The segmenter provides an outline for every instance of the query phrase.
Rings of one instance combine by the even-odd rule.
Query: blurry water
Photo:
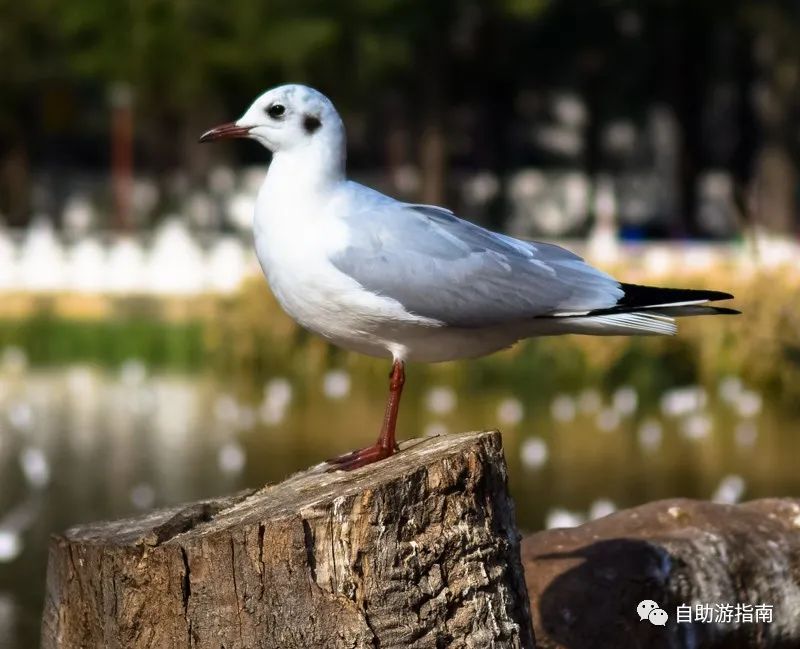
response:
[[[334,455],[373,442],[382,413],[383,385],[338,368],[302,382],[276,375],[262,385],[232,385],[201,376],[151,375],[142,363],[130,360],[114,373],[80,365],[51,371],[27,369],[24,358],[11,350],[0,361],[0,648],[27,649],[37,644],[48,535],[82,521],[130,515],[149,508],[256,487]],[[534,389],[522,387],[514,394],[495,392],[468,393],[440,382],[424,385],[411,369],[400,420],[401,437],[501,426],[519,522],[524,531],[575,524],[639,503],[665,497],[686,496],[729,502],[765,496],[800,495],[800,477],[795,469],[800,445],[796,422],[782,414],[735,376],[726,378],[715,390],[690,385],[664,394],[655,407],[644,408],[634,386],[624,386],[608,394],[590,386],[574,394],[559,393],[546,405],[534,398]]]

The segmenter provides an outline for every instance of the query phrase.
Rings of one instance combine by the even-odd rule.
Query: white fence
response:
[[[192,234],[180,220],[169,220],[150,236],[122,236],[106,238],[95,235],[87,235],[71,243],[64,241],[48,222],[40,220],[24,232],[14,233],[0,230],[0,292],[72,292],[98,294],[145,294],[186,296],[204,293],[228,293],[234,291],[246,276],[259,272],[251,244],[239,236],[216,234],[201,239]]]

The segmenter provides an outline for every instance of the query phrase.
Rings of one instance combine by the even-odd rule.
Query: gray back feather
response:
[[[623,294],[616,280],[586,264],[579,256],[552,244],[525,242],[490,231],[458,218],[448,210],[438,207],[400,203],[370,192],[361,203],[365,209],[350,211],[345,217],[351,236],[348,246],[330,260],[338,269],[353,278],[369,291],[398,300],[409,312],[460,327],[480,327],[532,318],[543,315],[611,307]]]

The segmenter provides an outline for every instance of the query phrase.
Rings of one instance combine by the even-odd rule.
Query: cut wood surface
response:
[[[800,500],[764,499],[735,506],[680,499],[648,503],[574,528],[550,530],[529,535],[522,542],[523,559],[535,625],[537,646],[549,649],[612,649],[637,648],[660,649],[797,649],[800,645]],[[640,619],[636,611],[639,601],[655,600],[670,616],[664,628]],[[677,621],[677,606],[691,606],[692,622]],[[756,619],[754,606],[767,606],[772,620]],[[742,606],[749,606],[750,616],[741,616]],[[698,605],[702,616],[711,615],[711,620],[696,616]]]
[[[220,649],[393,648],[534,648],[530,612],[521,565],[513,507],[507,492],[506,473],[499,432],[452,435],[406,442],[400,453],[383,462],[349,473],[324,473],[323,466],[295,475],[282,483],[253,492],[161,510],[139,518],[76,527],[51,541],[42,636],[43,649],[116,648]]]

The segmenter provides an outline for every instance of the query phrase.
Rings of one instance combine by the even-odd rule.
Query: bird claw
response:
[[[340,471],[351,471],[387,458],[394,454],[398,448],[387,448],[378,444],[371,446],[348,453],[331,459],[327,461],[328,467],[327,472]]]

